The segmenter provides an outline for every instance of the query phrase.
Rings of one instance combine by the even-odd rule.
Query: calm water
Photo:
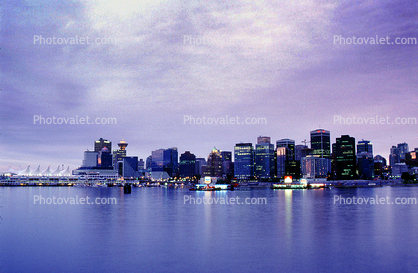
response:
[[[383,197],[390,196],[392,201],[397,197],[418,197],[418,188],[383,187],[366,189],[284,190],[259,189],[251,191],[217,192],[191,192],[186,189],[144,188],[132,188],[132,194],[125,195],[122,188],[19,187],[0,187],[0,196],[0,272],[168,272],[172,271],[215,272],[354,272],[413,272],[418,270],[418,205],[346,205],[334,204],[334,195],[345,197]],[[34,195],[45,197],[117,197],[117,205],[34,205]],[[184,195],[229,198],[266,197],[267,205],[196,205],[184,204]]]

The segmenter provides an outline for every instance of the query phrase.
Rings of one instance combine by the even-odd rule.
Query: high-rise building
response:
[[[404,142],[405,143],[401,143],[397,144],[397,148],[399,149],[399,162],[405,162],[405,157],[406,155],[409,151],[409,146],[408,144]]]
[[[277,147],[275,155],[276,159],[276,174],[278,178],[282,178],[286,175],[290,175],[295,172],[295,170],[291,170],[297,167],[296,163],[290,163],[295,160],[295,141],[290,139],[282,139],[276,141],[276,147]],[[300,162],[299,164],[299,174],[300,172]]]
[[[377,176],[382,177],[384,168],[387,164],[386,163],[386,159],[380,155],[376,155],[374,158],[374,175]]]
[[[335,155],[335,164],[336,178],[340,180],[351,180],[356,178],[356,151],[355,138],[348,135],[343,135],[339,138],[336,138],[336,143],[333,144],[333,152]]]
[[[281,147],[285,147],[289,150],[286,153],[286,160],[294,160],[295,158],[295,141],[291,139],[282,139],[276,141],[276,148]]]
[[[82,162],[82,166],[80,167],[97,167],[98,163],[98,159],[99,153],[94,151],[85,151],[84,154],[84,158]]]
[[[176,147],[171,147],[173,148],[169,148],[164,151],[164,165],[163,169],[172,177],[176,176],[178,173],[179,164],[178,157],[178,151]]]
[[[99,154],[99,162],[98,166],[99,166],[103,169],[113,169],[113,166],[112,155],[108,148],[106,146],[104,147],[103,147]]]
[[[195,176],[196,158],[194,154],[190,153],[190,151],[186,151],[185,153],[181,154],[180,158],[179,169],[179,176],[183,178],[190,178],[194,176]]]
[[[233,177],[234,172],[233,168],[232,156],[232,152],[230,151],[221,151],[222,160],[223,162],[222,171],[224,175],[228,176]]]
[[[140,159],[138,162],[138,170],[144,170],[145,168],[145,163],[143,159]]]
[[[200,175],[201,177],[202,173],[202,166],[205,166],[206,164],[206,159],[204,158],[196,158],[195,163],[195,173],[196,175]]]
[[[146,160],[146,169],[147,171],[151,171],[152,169],[152,155],[151,155],[147,157]]]
[[[138,157],[123,157],[122,162],[122,176],[126,178],[133,178],[137,176],[138,172]]]
[[[391,167],[393,167],[396,163],[400,163],[400,152],[398,147],[394,146],[392,146],[391,150],[390,148],[389,162]]]
[[[260,178],[264,178],[269,179],[275,176],[274,170],[275,172],[274,149],[274,145],[270,143],[270,137],[263,137],[259,136],[255,149],[255,166],[254,173],[255,177]]]
[[[234,175],[237,179],[242,180],[246,180],[254,177],[254,149],[252,143],[237,143],[234,148]]]
[[[105,147],[110,151],[112,151],[112,145],[111,141],[106,140],[102,138],[98,139],[100,140],[95,141],[94,146],[94,151],[97,152],[101,152],[104,147]]]
[[[154,172],[159,171],[163,171],[164,164],[167,162],[164,162],[164,149],[160,149],[158,150],[152,151],[151,160],[151,170]]]
[[[302,158],[301,169],[302,175],[308,178],[324,178],[328,176],[328,172],[330,169],[330,159],[326,158],[322,158],[318,156],[311,155],[307,155],[307,156]]]
[[[119,148],[118,150],[114,150],[113,153],[113,164],[114,168],[117,168],[117,164],[118,162],[122,162],[123,157],[126,157],[127,153],[126,148],[128,145],[128,143],[124,140],[122,139],[118,144]]]
[[[373,155],[373,146],[371,142],[371,141],[366,140],[362,139],[364,140],[358,141],[357,148],[357,154],[359,154],[363,152],[366,152],[372,155]]]
[[[222,175],[222,157],[220,152],[215,147],[210,154],[209,154],[206,165],[202,167],[203,176],[217,177],[221,177]]]
[[[405,163],[410,167],[408,168],[418,167],[418,148],[415,148],[414,151],[412,151],[408,152],[405,156]]]
[[[358,171],[358,175],[360,179],[370,180],[374,179],[374,167],[375,167],[373,155],[371,153],[363,151],[364,152],[357,153]]]
[[[313,150],[309,148],[305,145],[296,145],[295,148],[295,160],[301,161],[303,157],[305,157],[309,155],[311,155]]]
[[[311,149],[313,149],[312,155],[316,155],[321,157],[330,158],[330,131],[329,131],[322,129],[318,129],[310,132],[311,142]]]

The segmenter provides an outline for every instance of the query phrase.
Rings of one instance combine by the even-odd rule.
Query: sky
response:
[[[33,168],[64,165],[74,169],[80,166],[84,150],[94,150],[94,141],[101,137],[112,141],[114,150],[122,138],[128,142],[127,154],[145,159],[156,149],[177,147],[180,154],[189,150],[198,157],[207,157],[213,147],[231,152],[237,142],[250,142],[255,144],[258,136],[271,136],[272,142],[284,138],[294,139],[297,145],[310,138],[309,131],[321,128],[331,131],[331,142],[343,134],[372,141],[375,155],[380,154],[387,158],[392,145],[405,142],[413,149],[418,146],[417,128],[418,74],[418,4],[415,0],[401,1],[234,1],[129,0],[111,1],[40,1],[5,1],[1,2],[0,57],[0,171],[29,165]],[[90,122],[101,121],[113,124],[79,124],[69,124],[72,119],[88,118]],[[232,120],[244,124],[220,124],[226,118]]]

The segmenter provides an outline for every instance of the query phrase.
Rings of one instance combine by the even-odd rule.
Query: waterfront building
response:
[[[395,165],[396,163],[400,163],[400,152],[398,147],[396,146],[392,146],[390,150],[389,161],[391,167]]]
[[[401,177],[404,172],[408,172],[408,165],[407,167],[406,163],[395,163],[392,167],[392,178],[401,178]]]
[[[200,175],[201,177],[202,173],[202,167],[206,165],[206,159],[204,158],[196,158],[195,163],[195,175]]]
[[[357,148],[357,154],[364,152],[368,153],[372,155],[373,155],[373,143],[372,145],[371,141],[366,140],[362,139],[364,140],[358,141]]]
[[[361,179],[370,180],[374,179],[375,173],[374,174],[375,165],[373,156],[371,153],[363,151],[364,152],[357,153],[358,171],[358,177]]]
[[[386,165],[386,159],[380,155],[376,155],[374,158],[374,173],[375,177],[382,177],[384,168]]]
[[[106,140],[102,138],[98,139],[100,140],[95,141],[94,146],[94,151],[97,152],[101,152],[104,147],[105,147],[110,151],[112,151],[112,145],[111,141]]]
[[[269,179],[275,176],[274,170],[275,172],[274,149],[274,145],[270,143],[270,137],[263,137],[259,136],[257,142],[255,149],[255,170],[254,168],[255,177]]]
[[[252,143],[237,143],[234,148],[234,176],[239,180],[247,180],[254,177],[254,149]]]
[[[135,157],[128,157],[124,156],[122,160],[122,176],[125,178],[133,178],[138,176],[138,157],[134,156]]]
[[[320,156],[321,157],[330,158],[331,153],[330,150],[330,131],[322,129],[317,129],[310,132],[312,153],[314,155]]]
[[[164,163],[163,170],[167,172],[171,177],[174,177],[178,175],[179,162],[178,159],[178,151],[176,147],[172,147],[165,150],[164,151]]]
[[[307,178],[326,178],[331,167],[330,166],[331,162],[330,159],[326,158],[321,158],[320,156],[316,155],[306,155],[308,156],[302,158],[301,169],[302,175]]]
[[[399,149],[399,162],[405,162],[405,157],[406,155],[409,151],[409,146],[408,144],[404,142],[405,143],[401,143],[397,144],[397,148]]]
[[[232,159],[232,152],[230,151],[221,151],[222,161],[222,171],[223,175],[233,177],[234,175],[234,169]]]
[[[123,157],[126,157],[127,153],[126,148],[128,145],[128,143],[124,140],[123,139],[117,144],[119,147],[119,149],[113,151],[113,165],[116,170],[117,168],[118,162],[122,162]]]
[[[305,157],[312,154],[313,152],[313,150],[307,146],[305,145],[296,145],[295,148],[295,160],[301,161],[303,157]]]
[[[300,174],[300,164],[294,163],[290,163],[295,160],[295,141],[291,139],[282,139],[276,141],[276,150],[275,154],[276,166],[276,174],[278,178],[282,178],[286,175],[290,175],[296,171],[291,169],[299,167],[299,171],[296,172]],[[285,170],[287,165],[287,171]]]
[[[337,179],[342,180],[351,180],[356,178],[356,155],[355,138],[348,135],[343,135],[339,138],[336,138],[336,143],[333,144],[333,152],[335,155],[334,159],[335,161],[335,175]]]
[[[82,167],[97,167],[98,163],[98,160],[99,152],[91,151],[86,150],[88,151],[84,151],[84,158],[82,162]]]
[[[143,159],[139,159],[138,164],[138,170],[143,170],[141,171],[145,170],[145,163]]]
[[[107,147],[106,146],[101,149],[99,157],[99,162],[98,166],[99,166],[104,169],[112,168],[113,170],[113,164],[112,155]]]
[[[411,152],[406,153],[405,158],[405,162],[410,168],[417,167],[418,167],[418,148],[415,148],[414,151],[409,151]]]
[[[152,169],[152,155],[151,155],[147,157],[146,160],[146,169],[147,171],[151,171]]]
[[[209,154],[206,165],[202,167],[203,176],[218,177],[222,177],[222,157],[220,152],[215,147],[210,154]]]
[[[188,151],[184,152],[186,153],[181,154],[180,158],[179,169],[179,176],[183,178],[190,178],[194,176],[195,176],[196,160],[196,156]]]

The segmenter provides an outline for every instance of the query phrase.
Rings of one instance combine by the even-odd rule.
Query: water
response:
[[[348,272],[413,272],[418,270],[418,253],[416,249],[418,234],[415,229],[418,225],[418,205],[352,205],[334,204],[334,195],[345,197],[390,197],[392,202],[397,197],[418,197],[418,188],[391,187],[355,189],[287,190],[260,189],[251,191],[217,192],[191,192],[186,189],[154,188],[132,188],[132,194],[123,194],[123,188],[21,187],[0,187],[0,198],[0,272],[178,272],[182,271],[203,272]],[[45,197],[88,197],[92,200],[97,197],[116,197],[117,205],[46,205],[34,204],[34,195]],[[189,195],[195,198],[201,197],[246,198],[266,197],[267,205],[198,205],[184,204],[184,198]]]

